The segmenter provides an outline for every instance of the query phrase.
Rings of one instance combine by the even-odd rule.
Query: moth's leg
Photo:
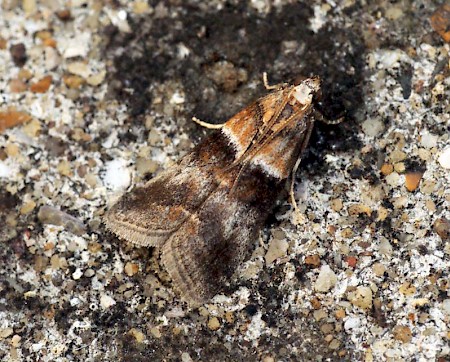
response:
[[[295,198],[294,191],[295,175],[297,171],[301,161],[301,158],[299,157],[296,162],[293,169],[291,176],[291,180],[290,184],[289,193],[291,201],[291,203],[293,207],[295,212],[299,211],[298,205]]]
[[[299,155],[291,173],[291,180],[289,192],[290,196],[291,202],[294,208],[294,211],[299,211],[299,209],[297,203],[295,199],[294,190],[295,176],[296,174],[302,158],[302,155],[308,144],[311,136],[314,124],[315,118],[312,118],[311,122],[305,132],[305,137],[304,137],[300,146]]]
[[[219,124],[215,124],[202,121],[196,117],[192,117],[192,121],[193,121],[201,126],[206,128],[209,129],[221,129],[225,124],[226,123]]]
[[[345,116],[342,116],[336,119],[332,120],[329,119],[325,117],[321,111],[315,108],[314,107],[313,114],[314,119],[323,123],[330,125],[335,125],[340,123],[344,121],[345,120]]]

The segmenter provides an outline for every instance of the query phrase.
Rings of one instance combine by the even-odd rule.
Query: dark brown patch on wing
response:
[[[224,181],[206,200],[196,214],[191,216],[167,241],[162,248],[162,260],[173,281],[174,285],[192,306],[196,306],[208,300],[216,294],[231,277],[237,268],[249,255],[253,247],[259,231],[271,210],[280,188],[282,184],[262,173],[260,169],[252,169],[245,172],[241,178],[234,194],[230,194],[231,183]]]
[[[163,242],[186,221],[215,189],[218,185],[214,172],[215,168],[222,168],[234,158],[233,153],[220,133],[215,133],[200,144],[176,166],[168,169],[144,185],[135,189],[121,197],[105,215],[104,220],[106,227],[125,240],[144,246],[157,246]],[[211,150],[214,151],[211,157]]]

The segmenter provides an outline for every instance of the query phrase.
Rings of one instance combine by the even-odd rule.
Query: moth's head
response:
[[[304,106],[308,106],[314,101],[319,100],[321,95],[321,81],[319,77],[315,76],[310,78],[306,78],[302,80],[297,82],[294,86],[292,95],[294,99]]]

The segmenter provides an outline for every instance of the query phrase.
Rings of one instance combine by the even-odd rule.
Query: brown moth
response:
[[[287,179],[296,169],[302,153],[307,145],[314,123],[314,102],[320,91],[320,78],[311,77],[294,84],[285,84],[274,87],[273,91],[259,99],[224,123],[220,129],[204,140],[178,163],[142,186],[136,188],[122,196],[105,215],[104,221],[108,229],[127,241],[142,246],[159,247],[162,252],[162,262],[171,277],[174,286],[191,306],[198,306],[213,297],[231,277],[237,268],[249,255],[261,229]]]

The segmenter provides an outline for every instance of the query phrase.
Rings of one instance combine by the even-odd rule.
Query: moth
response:
[[[269,87],[271,92],[257,100],[221,125],[220,129],[205,139],[175,165],[143,185],[123,195],[105,214],[104,221],[108,229],[119,237],[137,245],[160,248],[162,263],[170,276],[174,287],[191,306],[198,306],[207,301],[220,291],[241,263],[249,257],[260,230],[263,226],[288,178],[295,172],[309,140],[314,124],[314,105],[320,94],[321,80],[317,77],[311,77],[292,84],[285,84]]]

